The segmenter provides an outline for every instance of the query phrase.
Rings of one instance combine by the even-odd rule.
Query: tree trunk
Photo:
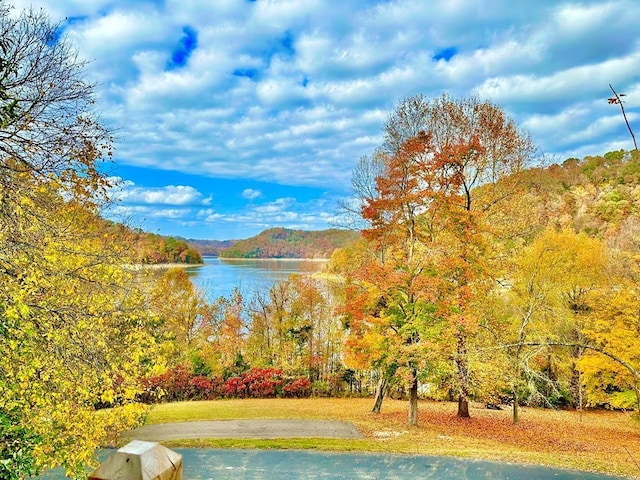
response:
[[[570,384],[570,388],[572,393],[572,405],[581,415],[584,401],[583,397],[584,397],[582,386],[582,376],[577,366],[578,362],[584,353],[584,348],[578,347],[573,348],[571,353],[572,361],[571,368],[572,368]]]
[[[457,416],[463,418],[470,418],[469,407],[468,402],[468,398],[461,395],[460,394],[458,401],[458,409]]]
[[[466,341],[466,334],[461,331],[458,334],[456,364],[458,372],[459,393],[458,400],[458,409],[457,416],[463,418],[470,418],[468,401],[469,393],[469,380],[467,356]]]
[[[376,391],[374,405],[372,409],[372,413],[380,413],[383,401],[386,391],[387,382],[387,378],[385,374],[382,374],[378,383]]]
[[[417,370],[414,369],[412,372],[412,381],[409,390],[409,402],[408,421],[409,425],[417,426],[418,422],[418,387]]]
[[[513,424],[517,424],[519,420],[519,403],[518,390],[520,379],[520,359],[521,345],[517,345],[515,352],[515,371],[512,385],[513,403]],[[520,341],[522,341],[522,337],[521,335]]]

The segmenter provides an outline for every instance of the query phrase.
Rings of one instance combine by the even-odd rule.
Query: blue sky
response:
[[[45,7],[83,58],[91,60],[86,75],[98,84],[98,109],[104,122],[118,131],[114,160],[107,173],[120,183],[112,193],[117,202],[108,215],[149,231],[192,238],[218,239],[245,238],[273,226],[308,229],[331,227],[338,199],[349,196],[351,170],[361,156],[370,154],[381,142],[384,121],[402,98],[418,93],[434,98],[444,92],[459,98],[473,93],[499,104],[533,139],[542,154],[553,162],[633,146],[617,106],[608,105],[609,83],[625,94],[629,121],[640,132],[640,2],[633,0],[606,1],[498,0],[365,1],[299,0],[45,0],[16,0],[16,7]]]

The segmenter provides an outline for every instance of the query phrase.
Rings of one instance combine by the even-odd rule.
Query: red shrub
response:
[[[310,387],[311,383],[309,379],[305,377],[294,379],[294,380],[284,385],[283,390],[286,397],[308,397],[310,393]]]
[[[222,391],[223,395],[233,398],[246,398],[248,395],[248,388],[244,382],[242,377],[232,377],[227,379],[222,386]]]
[[[147,403],[152,403],[160,401],[179,401],[192,399],[193,389],[191,382],[193,376],[189,368],[185,365],[180,365],[168,370],[161,375],[140,379],[144,389],[144,393],[140,396],[140,400]]]
[[[194,376],[189,382],[190,387],[189,396],[189,400],[212,400],[218,398],[222,392],[222,378],[218,377],[208,378],[204,376]]]
[[[280,392],[283,382],[281,370],[270,368],[266,369],[256,368],[246,372],[246,377],[245,381],[248,385],[249,390],[251,397],[257,398],[274,397]]]
[[[233,377],[228,379],[223,386],[223,391],[226,396],[240,398],[244,398],[248,397],[257,398],[275,397],[281,394],[283,382],[281,370],[272,368],[255,368],[243,373],[240,377]]]
[[[239,376],[230,378],[225,381],[220,377],[194,376],[187,366],[181,365],[169,370],[161,375],[140,379],[145,392],[139,396],[139,400],[146,403],[155,403],[161,401],[204,400],[211,400],[224,396],[230,398],[264,398],[285,396],[290,397],[301,397],[308,396],[310,392],[310,381],[306,378],[284,378],[282,370],[273,368],[255,368],[243,373]]]
[[[170,401],[177,401],[188,400],[190,388],[189,382],[192,376],[190,369],[184,365],[179,365],[176,367],[169,370],[160,376],[160,387],[164,393],[163,400]]]

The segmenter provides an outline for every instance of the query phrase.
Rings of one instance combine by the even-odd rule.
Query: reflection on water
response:
[[[190,449],[173,448],[183,456],[184,480],[252,480],[269,478],[274,480],[287,479],[295,480],[326,479],[360,479],[413,480],[428,479],[451,480],[534,480],[546,479],[563,480],[589,480],[622,479],[618,477],[542,467],[442,457],[355,453],[344,454],[308,451]],[[63,473],[59,470],[42,477],[53,480],[64,479]],[[101,458],[105,459],[108,455],[103,450]]]
[[[270,287],[275,281],[286,278],[292,273],[310,273],[323,270],[327,261],[316,261],[292,259],[222,259],[215,257],[204,257],[204,265],[187,267],[187,271],[190,275],[193,282],[207,297],[210,302],[221,296],[229,296],[237,286],[244,296],[249,296],[257,289],[264,289]]]

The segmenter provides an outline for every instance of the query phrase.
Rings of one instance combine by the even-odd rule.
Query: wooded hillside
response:
[[[120,243],[130,256],[132,262],[140,264],[159,264],[174,263],[199,264],[203,262],[200,252],[182,239],[146,232],[140,229],[133,229],[122,224],[113,222],[96,217],[96,225],[107,235],[114,237],[114,241]]]
[[[238,240],[221,240],[223,241],[215,240],[191,239],[186,239],[188,246],[198,251],[201,255],[214,256],[219,256],[222,250],[227,249],[233,246]]]
[[[527,170],[523,172],[528,184],[528,191],[521,200],[526,207],[525,211],[518,215],[528,226],[523,233],[530,235],[534,235],[546,227],[568,228],[604,240],[608,246],[637,254],[640,244],[640,156],[637,151],[627,152],[620,150],[601,155],[584,157],[583,159],[569,158],[560,165],[555,164],[544,168]]]
[[[329,258],[335,249],[343,247],[357,240],[361,235],[357,232],[345,230],[333,229],[318,231],[311,231],[293,230],[282,228],[273,228],[264,231],[254,237],[239,241],[230,248],[223,250],[219,255],[224,258]]]

